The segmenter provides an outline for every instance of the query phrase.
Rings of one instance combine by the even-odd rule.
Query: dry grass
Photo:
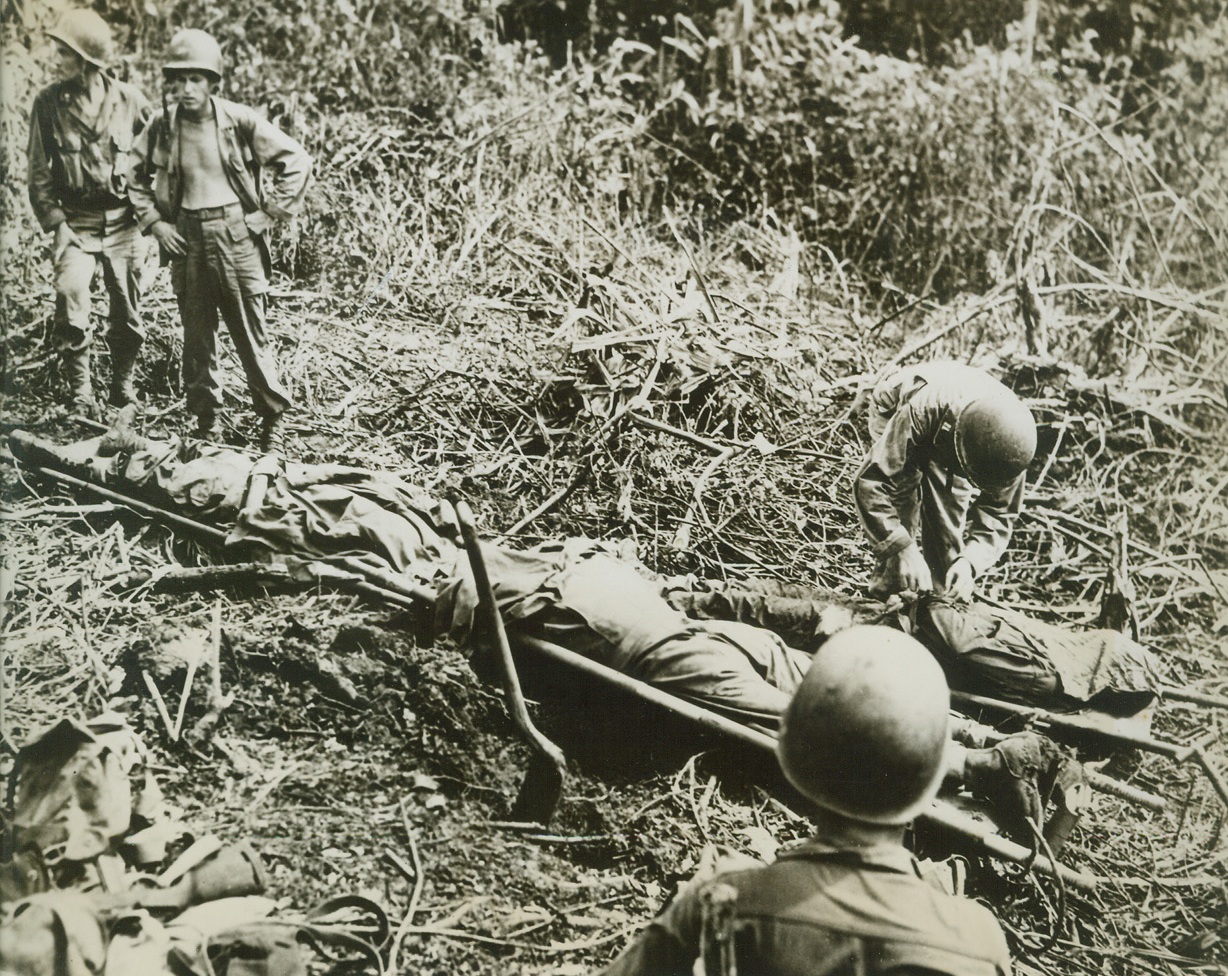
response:
[[[988,595],[1078,627],[1095,622],[1111,556],[1124,545],[1143,637],[1160,649],[1175,683],[1228,695],[1228,464],[1222,380],[1228,345],[1223,293],[1131,280],[1127,259],[1056,284],[1036,270],[1074,246],[1079,221],[1040,228],[1027,208],[1000,288],[945,304],[875,299],[850,266],[769,216],[724,225],[662,209],[651,160],[628,148],[637,125],[582,66],[553,77],[514,48],[492,50],[488,73],[458,94],[455,113],[436,125],[411,124],[389,108],[313,120],[317,151],[342,131],[352,149],[331,144],[311,211],[276,243],[282,266],[317,266],[315,278],[277,281],[272,320],[285,373],[298,404],[291,426],[299,456],[390,469],[434,492],[463,491],[489,526],[516,544],[572,533],[631,540],[651,568],[720,578],[762,574],[854,592],[869,564],[847,496],[864,441],[856,397],[878,370],[909,355],[954,356],[999,368],[1035,407],[1043,438],[1028,509],[1005,562],[986,582]],[[212,601],[111,587],[129,571],[215,558],[163,531],[6,473],[1,589],[6,749],[60,712],[91,713],[126,692],[116,666],[140,629],[155,619],[207,620]],[[410,892],[372,850],[316,876],[313,861],[335,856],[313,831],[303,792],[343,767],[355,798],[327,799],[327,829],[360,841],[370,798],[383,829],[397,831],[396,794],[432,762],[431,751],[405,745],[397,715],[321,715],[319,702],[272,678],[230,731],[253,763],[246,773],[220,754],[204,760],[162,741],[148,701],[129,703],[203,825],[258,833],[279,856],[277,881],[298,896],[330,885],[381,887],[388,902],[403,906]],[[1074,898],[1060,949],[1024,964],[1059,974],[1213,972],[1228,959],[1224,812],[1196,771],[1153,756],[1121,756],[1109,771],[1171,799],[1158,815],[1100,796],[1066,855],[1073,864],[1105,879],[1097,895]],[[636,895],[619,912],[574,925],[557,910],[549,938],[585,946],[561,955],[445,941],[418,935],[413,958],[446,967],[471,958],[480,971],[556,972],[600,961],[693,862],[705,838],[752,850],[752,826],[785,838],[802,828],[758,796],[712,783],[685,763],[652,779],[585,780],[583,799],[602,798]],[[5,114],[4,417],[66,435],[49,406],[56,377],[41,354],[51,312],[42,238],[31,228],[18,183],[21,120]],[[221,597],[227,627],[274,658],[289,617],[327,634],[355,603],[323,595],[249,599]],[[151,341],[140,371],[154,431],[182,424],[170,361],[178,352],[174,308],[161,277],[150,294]],[[381,800],[365,797],[345,754],[280,741],[258,714],[283,694],[327,740],[358,726],[373,738],[350,743],[389,784]],[[1022,947],[1037,942],[1052,923],[1052,892],[1027,879],[985,884]],[[458,872],[445,899],[442,846],[434,856],[429,917],[444,920],[524,852],[473,835],[491,862],[486,877]],[[471,782],[430,828],[435,839],[495,810],[476,778],[509,776],[490,726]],[[1164,704],[1156,733],[1179,742],[1209,737],[1214,761],[1228,769],[1227,714]],[[1175,254],[1185,225],[1148,196],[1143,217],[1158,253]],[[566,849],[541,867],[589,884],[610,881]],[[247,409],[241,393],[231,393],[231,436],[242,439]],[[294,764],[292,799],[281,800],[274,780]],[[215,812],[194,775],[226,798]],[[512,942],[516,927],[472,928]],[[440,684],[440,700],[462,693],[459,678]],[[1042,310],[1026,328],[1020,301]]]

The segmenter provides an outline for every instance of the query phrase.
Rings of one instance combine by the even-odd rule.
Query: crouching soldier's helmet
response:
[[[933,657],[914,638],[883,626],[861,625],[836,633],[816,653],[800,687],[784,713],[776,755],[790,783],[817,805],[851,819],[882,825],[906,824],[927,808],[941,785],[945,769],[944,754],[948,736],[949,691],[943,672]]]
[[[86,9],[74,9],[66,12],[54,27],[47,31],[48,36],[63,44],[91,65],[104,69],[111,56],[112,46],[112,33],[108,24],[94,11]]]
[[[956,420],[954,438],[956,455],[965,473],[974,484],[983,489],[989,489],[1007,486],[1026,470],[1035,453],[1037,441],[1035,420],[1027,406],[1004,387],[1001,392],[983,396],[965,407]]]
[[[163,68],[164,75],[176,72],[199,71],[211,75],[215,81],[221,81],[223,74],[223,61],[220,46],[214,37],[205,31],[196,29],[181,29],[171,38]]]

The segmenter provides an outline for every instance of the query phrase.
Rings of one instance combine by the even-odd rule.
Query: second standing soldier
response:
[[[259,445],[265,452],[280,446],[280,421],[291,402],[280,380],[266,330],[265,299],[268,288],[269,257],[263,236],[275,220],[289,218],[299,208],[310,176],[311,160],[305,149],[252,109],[216,96],[223,73],[222,55],[216,40],[203,30],[180,30],[171,40],[164,70],[173,104],[155,117],[135,146],[130,195],[141,228],[154,236],[172,265],[172,280],[184,329],[183,376],[188,412],[195,417],[198,436],[213,436],[221,406],[222,379],[217,350],[219,315],[226,325],[243,366],[255,411],[260,418]],[[262,170],[270,174],[266,193],[261,183]]]

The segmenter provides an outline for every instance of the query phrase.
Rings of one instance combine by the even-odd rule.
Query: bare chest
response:
[[[179,131],[180,143],[180,164],[184,191],[182,206],[194,209],[221,206],[238,200],[226,176],[219,145],[217,126],[214,118],[202,121],[181,120]]]

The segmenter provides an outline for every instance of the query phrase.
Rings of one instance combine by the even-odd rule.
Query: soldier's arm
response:
[[[1014,526],[1022,507],[1025,485],[1025,477],[1021,475],[1014,483],[1001,489],[982,491],[968,511],[966,541],[962,555],[969,561],[978,577],[996,564],[1008,547]]]
[[[258,163],[270,171],[272,178],[262,209],[273,218],[286,219],[294,215],[301,207],[312,171],[312,158],[303,146],[272,123],[260,117],[252,110],[248,120],[252,152]]]
[[[854,498],[862,524],[877,556],[881,558],[898,553],[912,542],[911,535],[901,522],[891,496],[896,480],[914,463],[915,445],[914,420],[911,405],[904,405],[888,422],[883,433],[871,449],[854,482]]]
[[[44,231],[53,231],[67,220],[54,188],[50,153],[53,148],[49,143],[50,126],[49,110],[40,96],[35,102],[31,112],[27,157],[28,163],[28,194],[36,218]]]
[[[158,210],[154,188],[156,169],[153,162],[153,156],[158,131],[162,125],[163,115],[156,115],[136,134],[130,156],[127,183],[128,198],[136,215],[139,228],[145,232],[162,218]]]

